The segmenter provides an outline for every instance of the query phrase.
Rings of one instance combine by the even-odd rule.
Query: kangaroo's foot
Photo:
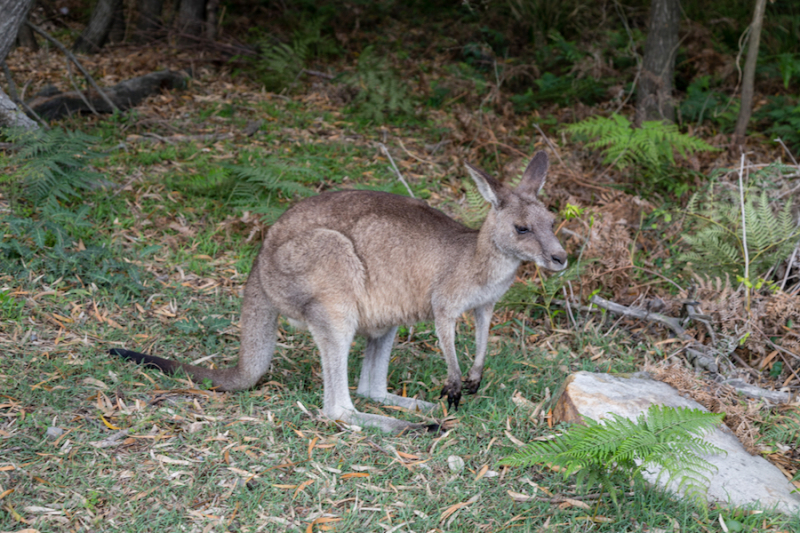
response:
[[[452,406],[457,410],[460,402],[462,384],[459,376],[459,380],[453,380],[449,379],[446,381],[441,393],[440,398],[446,396],[448,399],[448,409]]]
[[[338,415],[340,416],[334,416],[326,415],[333,420],[339,420],[348,424],[366,427],[375,427],[385,432],[397,434],[407,432],[438,432],[440,428],[439,424],[414,423],[396,419],[391,417],[373,414],[364,413],[354,410],[349,410]]]
[[[402,407],[411,411],[431,411],[439,405],[437,404],[414,398],[406,397],[401,396],[387,392],[382,395],[378,395],[370,394],[365,396],[370,399],[385,405]]]

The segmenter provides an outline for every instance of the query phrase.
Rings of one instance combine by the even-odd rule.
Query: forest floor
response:
[[[122,116],[76,116],[60,121],[59,127],[95,135],[98,154],[89,163],[102,177],[101,186],[61,204],[61,221],[72,238],[60,243],[55,230],[34,226],[42,212],[5,186],[0,205],[7,220],[4,243],[25,248],[14,270],[0,272],[0,531],[58,531],[369,531],[404,532],[595,531],[696,532],[718,530],[798,531],[800,518],[714,505],[708,512],[637,481],[628,488],[619,507],[597,494],[576,490],[573,479],[549,468],[507,468],[497,463],[527,443],[553,435],[548,409],[564,378],[574,371],[631,372],[649,366],[686,363],[670,332],[656,323],[558,306],[568,291],[585,304],[591,294],[676,316],[684,299],[705,297],[709,307],[745,300],[735,280],[693,278],[679,261],[687,198],[632,194],[600,160],[564,135],[557,125],[598,112],[584,108],[516,114],[500,100],[476,107],[457,101],[381,125],[351,112],[336,83],[308,75],[288,94],[266,93],[257,82],[205,61],[202,53],[121,47],[82,60],[103,86],[156,70],[194,68],[188,89],[159,94]],[[455,412],[442,405],[433,415],[448,428],[443,433],[390,436],[322,419],[320,360],[310,336],[282,322],[271,372],[252,391],[219,394],[181,376],[169,377],[107,356],[108,348],[120,347],[221,367],[235,363],[238,349],[240,293],[272,213],[260,214],[258,201],[284,206],[296,197],[261,181],[244,188],[235,170],[249,164],[268,170],[277,182],[293,182],[313,191],[365,187],[407,194],[380,145],[384,145],[412,191],[446,213],[474,224],[475,208],[465,199],[465,160],[483,166],[505,180],[513,179],[536,150],[548,150],[552,164],[542,198],[553,209],[579,208],[580,216],[558,222],[559,237],[574,260],[585,265],[555,294],[534,267],[521,267],[517,284],[495,311],[484,385]],[[401,329],[390,368],[390,390],[437,402],[446,371],[431,323]],[[797,391],[796,361],[763,341],[759,347],[742,343],[734,370],[762,388]],[[30,80],[30,94],[51,85],[71,91],[62,58],[47,50],[28,55],[19,50],[7,59],[11,71]],[[679,163],[722,182],[735,182],[739,158],[722,151],[692,157]],[[738,398],[750,437],[778,424],[785,410],[766,410]],[[792,479],[799,467],[797,451],[776,442],[750,442]],[[748,147],[748,166],[753,172],[786,156],[780,145],[758,142]],[[457,350],[465,367],[474,353],[472,317],[465,317],[457,329]],[[356,399],[357,409],[425,422],[432,419]],[[355,385],[363,340],[352,348],[350,383]],[[10,150],[0,160],[12,173],[20,168]],[[770,189],[778,196],[795,185],[787,178]],[[709,135],[705,140],[724,149],[724,135]],[[708,344],[705,327],[689,333]],[[763,338],[776,343],[777,334],[768,329]]]

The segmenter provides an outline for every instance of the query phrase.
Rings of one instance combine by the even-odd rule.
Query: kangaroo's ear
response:
[[[543,151],[539,151],[534,156],[524,172],[522,179],[516,189],[518,192],[535,196],[540,192],[544,184],[549,166],[548,155]]]
[[[468,172],[474,181],[479,192],[495,209],[499,209],[501,204],[501,190],[503,185],[483,170],[473,166],[469,163],[465,163]]]

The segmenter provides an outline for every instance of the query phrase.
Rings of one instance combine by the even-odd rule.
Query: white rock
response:
[[[580,420],[579,414],[599,421],[613,413],[634,420],[653,404],[707,410],[698,403],[683,397],[672,386],[647,378],[618,376],[585,372],[578,372],[568,377],[553,412],[556,421],[574,422]],[[795,488],[777,468],[762,457],[750,455],[727,427],[721,426],[702,437],[709,443],[726,451],[727,455],[723,454],[704,456],[705,460],[718,468],[717,473],[711,476],[707,497],[709,501],[740,506],[757,503],[764,508],[774,508],[786,514],[794,514],[800,512],[800,495],[791,493]],[[652,483],[656,482],[657,472],[645,472],[643,477]]]
[[[47,439],[51,440],[55,440],[59,438],[65,431],[61,428],[53,426],[49,426],[46,431],[46,435]]]
[[[465,464],[464,460],[458,456],[452,455],[448,457],[448,465],[451,471],[455,473],[459,472],[464,469]]]

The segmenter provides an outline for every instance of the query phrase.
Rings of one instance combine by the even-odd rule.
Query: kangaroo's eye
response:
[[[525,234],[529,232],[530,231],[528,227],[522,226],[517,226],[515,225],[516,232],[519,234]]]

